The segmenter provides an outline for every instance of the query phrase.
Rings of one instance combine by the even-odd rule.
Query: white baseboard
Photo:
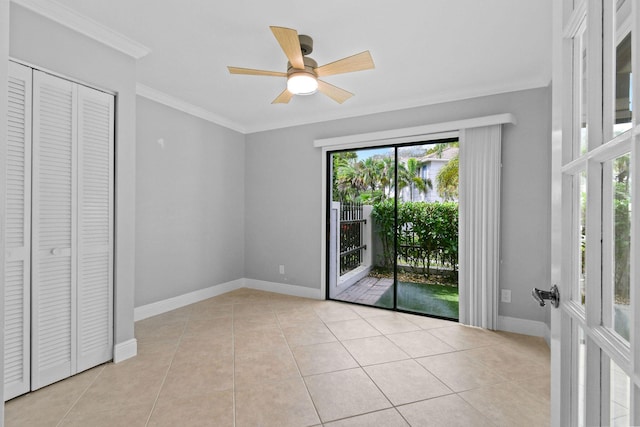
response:
[[[324,299],[321,289],[311,288],[287,284],[250,279],[244,278],[244,286],[248,288],[283,294],[293,296],[315,299]]]
[[[138,321],[192,304],[235,290],[245,287],[253,289],[301,297],[316,299],[323,299],[322,291],[319,289],[315,289],[287,284],[250,279],[243,278],[213,286],[153,303],[148,304],[134,308],[134,321]]]
[[[133,357],[137,355],[137,340],[134,338],[118,344],[114,345],[114,350],[113,359],[114,363],[118,363]]]
[[[173,310],[210,298],[244,287],[244,279],[238,279],[233,281],[227,282],[167,299],[134,308],[134,321],[138,321]]]
[[[542,337],[546,337],[548,329],[547,325],[543,322],[504,316],[498,316],[498,330],[517,333],[527,335]]]

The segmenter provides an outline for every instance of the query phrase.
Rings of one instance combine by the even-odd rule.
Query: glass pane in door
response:
[[[628,375],[616,364],[611,359],[610,364],[610,385],[609,408],[609,421],[608,425],[613,426],[630,426],[630,380]]]
[[[632,48],[631,39],[632,33],[629,31],[631,18],[631,1],[627,0],[615,0],[615,23],[613,27],[614,31],[613,37],[615,48],[614,55],[614,76],[613,135],[614,137],[632,128],[632,109],[631,105],[632,99]]]
[[[452,319],[458,319],[458,141],[444,143],[419,145],[398,148],[397,188],[398,194],[397,277],[397,301],[398,309]]]
[[[579,35],[573,40],[574,48],[574,68],[576,72],[574,79],[574,92],[577,99],[575,101],[575,111],[576,115],[575,119],[577,126],[577,137],[574,142],[578,148],[574,152],[578,156],[587,152],[588,148],[588,115],[587,104],[588,100],[587,79],[587,38],[586,23],[584,23]]]
[[[605,206],[611,211],[604,217],[609,219],[610,224],[603,224],[603,227],[607,227],[603,235],[605,248],[611,248],[606,261],[612,265],[605,269],[609,277],[603,277],[603,292],[607,293],[603,300],[608,306],[604,307],[604,312],[609,314],[609,318],[604,320],[606,326],[611,328],[620,336],[629,342],[630,335],[630,319],[631,231],[631,211],[632,207],[631,194],[631,177],[630,154],[628,153],[605,163],[603,170],[609,173],[610,192],[604,192],[611,200],[604,200]]]
[[[577,253],[577,268],[576,275],[577,279],[574,283],[572,293],[572,299],[582,305],[585,305],[586,268],[586,241],[586,218],[587,196],[587,171],[583,171],[574,178],[575,182],[574,186],[575,190],[574,196],[575,202],[574,207],[578,210],[575,212],[577,229],[575,231],[576,238],[574,242]]]
[[[581,327],[577,326],[574,331],[576,339],[573,349],[574,353],[574,365],[577,370],[577,381],[576,385],[578,389],[576,394],[577,396],[577,426],[585,426],[586,402],[586,339],[584,331]]]
[[[331,195],[328,208],[329,225],[328,278],[329,297],[338,300],[368,305],[393,308],[395,301],[382,298],[393,286],[394,240],[394,214],[393,187],[394,151],[389,147],[331,153],[329,159],[331,167]]]
[[[615,113],[614,130],[613,135],[614,137],[632,128],[632,110],[631,104],[632,98],[631,94],[632,86],[632,62],[631,33],[628,33],[620,42],[616,47],[615,80]]]

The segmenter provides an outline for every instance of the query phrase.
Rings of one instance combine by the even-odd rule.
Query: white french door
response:
[[[555,219],[554,240],[558,245],[552,267],[560,281],[561,301],[560,310],[552,312],[552,379],[552,420],[554,425],[571,426],[613,425],[627,426],[640,424],[640,372],[638,267],[640,259],[640,217],[632,204],[640,195],[638,185],[640,130],[637,112],[640,107],[640,80],[634,70],[640,70],[637,51],[639,45],[640,5],[634,0],[566,0],[555,9],[557,25],[562,25],[561,37],[556,38],[554,81],[554,138],[559,142],[555,147],[554,194],[560,217]]]
[[[113,344],[112,318],[113,248],[113,216],[114,96],[14,63],[10,63],[9,136],[8,140],[6,238],[5,347],[5,400],[37,389],[111,359]]]

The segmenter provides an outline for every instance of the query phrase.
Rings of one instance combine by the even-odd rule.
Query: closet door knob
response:
[[[54,248],[49,252],[53,255],[59,255],[60,253],[60,249],[58,248]]]

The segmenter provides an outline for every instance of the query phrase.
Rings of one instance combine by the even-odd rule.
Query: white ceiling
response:
[[[138,61],[138,82],[207,111],[238,130],[249,132],[333,119],[548,85],[551,77],[551,0],[329,0],[317,1],[283,0],[187,0],[57,0],[62,4],[150,48],[152,52]],[[289,104],[272,105],[271,101],[287,86],[285,78],[235,75],[228,74],[226,65],[286,72],[286,58],[269,29],[271,25],[289,27],[314,38],[314,52],[310,55],[321,65],[366,50],[371,52],[376,69],[327,77],[326,81],[357,94],[341,105],[321,94],[294,97]]]

